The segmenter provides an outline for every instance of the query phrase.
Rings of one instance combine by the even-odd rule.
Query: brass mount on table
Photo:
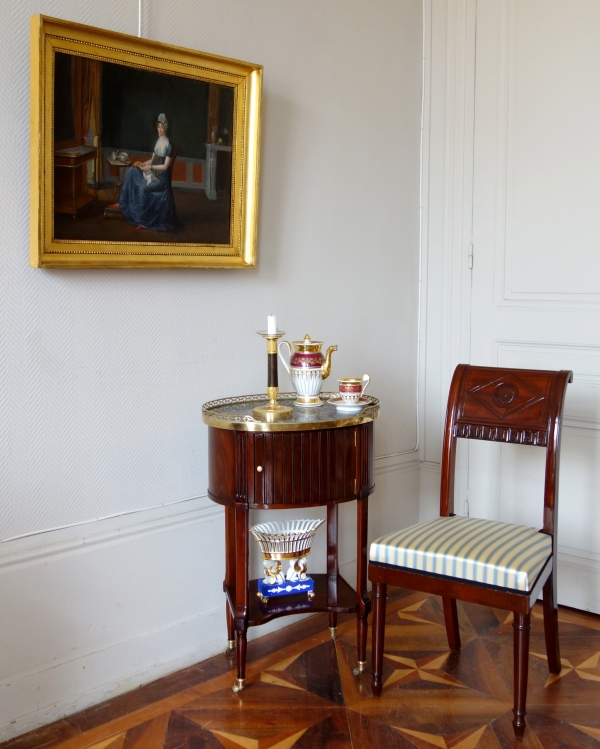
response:
[[[342,412],[327,402],[319,408],[307,409],[291,406],[296,397],[296,392],[286,392],[277,394],[277,402],[290,408],[292,413],[288,420],[273,422],[258,420],[254,417],[254,407],[265,404],[265,394],[257,394],[229,397],[206,402],[202,407],[203,422],[209,426],[227,430],[257,432],[276,432],[305,431],[336,428],[359,425],[374,421],[378,416],[380,408],[380,400],[372,396],[364,396],[371,402],[358,412]],[[321,392],[320,397],[325,400],[339,394],[332,392]]]

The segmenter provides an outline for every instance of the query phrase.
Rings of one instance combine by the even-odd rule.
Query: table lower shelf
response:
[[[277,617],[301,613],[329,612],[348,613],[355,613],[357,609],[355,590],[339,575],[330,577],[326,574],[309,574],[315,582],[315,597],[310,601],[306,594],[293,595],[270,598],[267,603],[263,603],[257,595],[258,589],[258,580],[249,580],[249,609],[248,626],[256,626],[267,622]],[[225,586],[227,601],[231,611],[235,611],[235,586]]]
[[[69,215],[76,217],[78,212],[89,203],[97,199],[97,196],[92,194],[85,193],[76,196],[75,198],[65,198],[55,204],[55,213]]]

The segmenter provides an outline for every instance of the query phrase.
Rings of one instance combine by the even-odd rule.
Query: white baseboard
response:
[[[560,604],[574,608],[600,614],[600,555],[579,549],[573,549],[558,545],[558,600]]]
[[[0,544],[0,640],[4,652],[0,664],[0,741],[70,714],[217,652],[225,640],[221,566],[224,511],[201,497],[181,504],[18,539]],[[207,580],[200,572],[215,566],[218,572]]]
[[[64,717],[221,652],[225,648],[226,634],[222,583],[224,572],[224,510],[203,496],[176,504],[0,543],[0,640],[3,656],[0,660],[0,742]],[[405,456],[376,464],[377,493],[370,500],[370,538],[383,533],[391,521],[402,528],[418,516],[418,460]],[[340,572],[353,587],[356,575],[355,506],[353,502],[340,507]],[[248,632],[250,640],[298,621],[302,616],[281,618]],[[324,571],[325,535],[315,539],[313,570]],[[252,575],[262,568],[253,548]],[[311,516],[321,516],[326,508],[310,508]]]
[[[56,666],[24,675],[0,686],[0,701],[2,712],[16,715],[23,705],[31,701],[31,695],[36,694],[37,705],[46,705],[0,725],[0,741],[22,734],[119,695],[210,657],[224,652],[226,645],[225,612],[224,606],[209,611],[161,630],[148,633],[105,649]],[[273,621],[248,631],[248,639],[252,640],[300,620],[301,615]],[[56,702],[56,695],[69,692],[70,696]],[[157,660],[157,653],[166,655]]]
[[[102,650],[84,655],[56,666],[18,675],[0,685],[0,703],[2,707],[2,717],[20,715],[17,719],[0,724],[0,741],[31,730],[128,691],[161,676],[211,656],[225,647],[224,628],[224,609],[220,607],[169,627],[142,635]],[[33,694],[37,697],[33,711],[23,715],[19,714],[30,701]],[[159,657],[161,653],[168,654],[166,661]],[[65,698],[57,700],[57,696],[66,694]]]

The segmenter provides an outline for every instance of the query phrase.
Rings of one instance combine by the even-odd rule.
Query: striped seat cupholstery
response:
[[[370,550],[370,561],[375,562],[526,592],[530,590],[539,573],[552,553],[552,537],[531,527],[460,516],[441,517],[386,535],[372,542]]]

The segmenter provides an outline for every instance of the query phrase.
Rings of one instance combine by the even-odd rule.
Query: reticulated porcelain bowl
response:
[[[249,529],[258,543],[261,552],[264,559],[281,559],[298,558],[309,554],[317,529],[326,521],[322,519],[304,519],[302,520],[279,521],[257,524]]]

